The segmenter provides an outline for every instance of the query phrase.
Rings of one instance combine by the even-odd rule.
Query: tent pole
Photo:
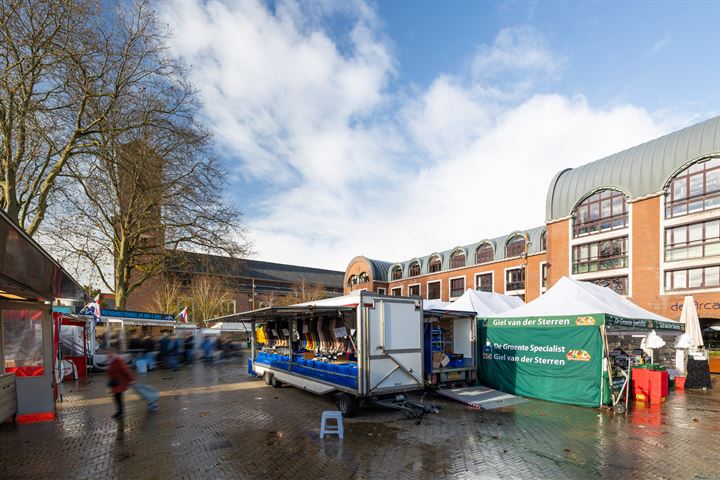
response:
[[[611,396],[611,400],[614,406],[615,399],[614,398],[613,384],[612,373],[610,362],[609,351],[609,343],[607,337],[606,329],[605,325],[601,325],[601,332],[603,340],[604,357],[606,360],[607,364],[608,378]]]
[[[601,361],[601,383],[600,400],[600,404],[599,406],[601,409],[604,403],[604,378],[605,376],[603,370],[603,361]],[[603,326],[600,327],[601,339],[603,335]],[[604,340],[601,348],[604,352]],[[604,354],[603,353],[602,358],[604,358]]]

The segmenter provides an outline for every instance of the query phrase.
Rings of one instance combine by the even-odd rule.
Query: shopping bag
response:
[[[159,397],[159,391],[152,386],[141,384],[136,383],[132,385],[133,390],[145,401],[149,404],[151,403],[155,403]]]

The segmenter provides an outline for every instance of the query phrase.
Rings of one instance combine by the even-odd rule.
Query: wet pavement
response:
[[[314,478],[529,478],[720,479],[720,378],[714,378],[714,391],[673,393],[662,406],[632,409],[628,415],[616,415],[593,409],[536,401],[492,411],[480,411],[433,395],[424,398],[441,406],[441,413],[427,416],[419,426],[399,412],[369,408],[353,419],[345,419],[345,439],[318,439],[321,411],[336,409],[330,397],[319,397],[291,387],[274,389],[247,375],[241,358],[211,367],[199,365],[174,373],[163,371],[143,375],[139,382],[155,385],[161,392],[161,410],[149,413],[136,395],[127,394],[127,417],[120,424],[110,419],[113,409],[104,376],[98,375],[83,384],[66,383],[57,421],[28,425],[0,424],[0,479],[109,478],[175,479],[252,478],[295,479]]]

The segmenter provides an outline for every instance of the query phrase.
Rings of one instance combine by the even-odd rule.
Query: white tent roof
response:
[[[252,331],[251,323],[247,322],[218,322],[210,327],[211,330],[216,330],[224,332],[248,332]]]
[[[437,299],[432,299],[430,300],[423,300],[423,310],[441,310],[445,308],[450,303]]]
[[[473,312],[480,316],[491,316],[502,313],[524,304],[519,298],[496,293],[480,292],[471,289],[467,289],[459,298],[443,307],[439,308],[440,310],[456,312]]]
[[[653,320],[678,323],[642,308],[610,289],[587,282],[583,282],[563,277],[543,295],[533,301],[500,315],[492,315],[496,317],[524,317],[557,316],[591,314],[607,314],[623,318]]]

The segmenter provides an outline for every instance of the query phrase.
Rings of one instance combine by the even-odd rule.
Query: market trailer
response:
[[[340,392],[338,403],[343,415],[352,416],[363,402],[375,402],[398,394],[423,388],[423,314],[419,300],[407,298],[383,296],[361,292],[357,294],[319,301],[313,304],[284,307],[271,307],[238,315],[244,320],[250,320],[255,334],[252,339],[252,371],[276,388],[284,383],[318,394]]]

